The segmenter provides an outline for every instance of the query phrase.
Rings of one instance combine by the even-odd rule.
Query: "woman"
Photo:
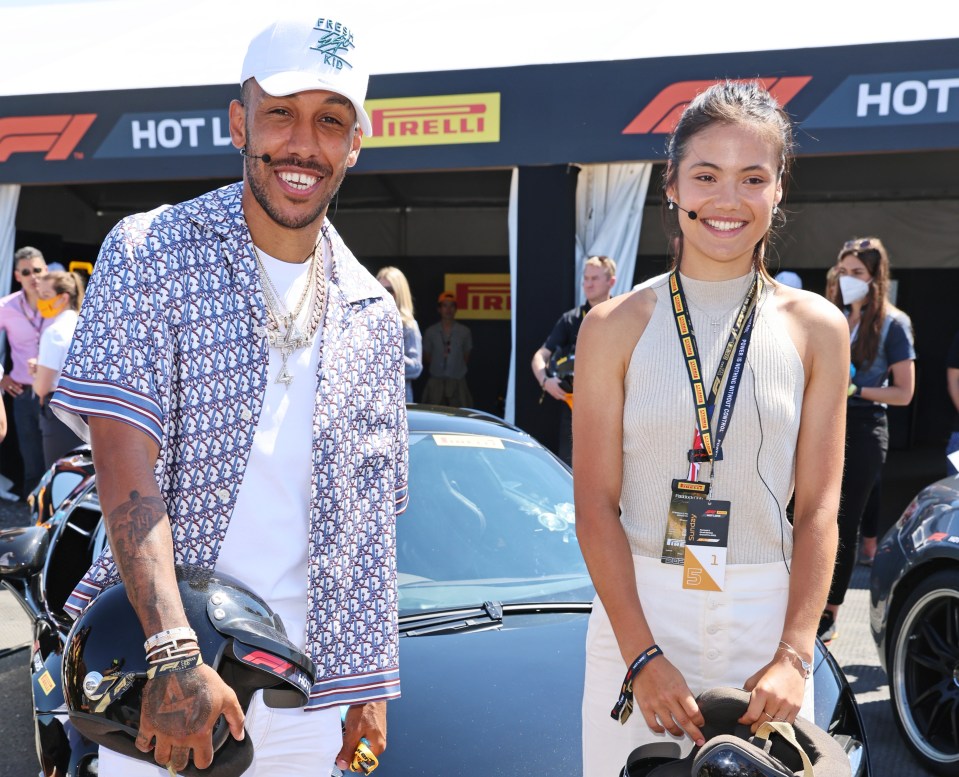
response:
[[[839,520],[839,550],[827,606],[821,618],[819,635],[825,643],[837,636],[836,621],[856,563],[860,529],[870,496],[878,482],[888,449],[887,405],[908,405],[912,400],[915,383],[915,352],[910,318],[888,301],[889,263],[887,251],[878,237],[849,240],[840,251],[837,264],[838,285],[831,290],[830,300],[845,313],[851,344],[852,369],[849,378],[846,435],[846,464],[843,476]],[[876,526],[864,526],[863,554],[869,561],[876,550]]]
[[[841,315],[822,296],[774,283],[765,269],[766,248],[782,195],[793,143],[789,118],[759,85],[725,82],[709,88],[686,107],[668,143],[664,184],[667,239],[679,236],[678,268],[647,286],[599,305],[584,318],[577,350],[577,394],[574,412],[574,478],[578,537],[598,594],[589,622],[583,713],[584,774],[590,777],[616,775],[635,746],[685,735],[684,748],[702,743],[703,718],[694,700],[699,693],[714,686],[742,686],[752,693],[742,722],[755,730],[763,720],[793,721],[801,710],[812,720],[812,682],[809,676],[819,615],[825,602],[836,545],[849,339]],[[618,703],[628,668],[637,713],[622,725],[629,707]],[[709,391],[729,342],[734,349],[717,391]],[[795,482],[794,527],[784,516]],[[705,385],[694,404],[696,375]],[[618,722],[609,713],[614,702],[621,711]],[[708,489],[708,499],[685,497]]]
[[[38,283],[38,310],[45,319],[52,319],[41,335],[38,356],[31,368],[34,374],[33,390],[39,400],[41,408],[40,425],[46,468],[50,467],[57,460],[82,443],[75,433],[54,415],[48,405],[50,397],[56,387],[78,320],[78,315],[84,292],[84,283],[76,272],[52,272],[42,276]]]
[[[402,320],[404,340],[404,358],[406,385],[406,402],[413,402],[412,381],[419,377],[423,370],[422,351],[422,337],[415,318],[412,298],[408,282],[404,274],[396,267],[388,266],[380,269],[376,276],[380,283],[394,298]]]

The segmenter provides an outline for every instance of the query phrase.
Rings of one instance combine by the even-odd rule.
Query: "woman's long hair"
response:
[[[837,266],[847,255],[853,255],[863,263],[872,277],[867,295],[863,303],[859,325],[856,338],[851,347],[851,360],[857,369],[868,367],[877,357],[884,320],[888,312],[897,309],[887,299],[890,276],[888,253],[880,239],[873,237],[867,237],[847,241],[838,255]],[[832,287],[827,287],[827,297],[842,310],[844,308],[839,283]]]
[[[386,281],[393,288],[393,295],[404,326],[410,326],[415,322],[413,300],[407,279],[400,269],[392,266],[387,266],[380,269],[376,276],[377,280]]]
[[[77,272],[55,271],[43,275],[43,280],[50,282],[56,295],[64,293],[69,295],[68,307],[75,311],[79,311],[84,297],[85,284],[81,276]]]
[[[663,191],[662,216],[673,266],[677,266],[682,254],[683,236],[678,220],[681,211],[669,209],[666,191],[674,185],[680,164],[687,154],[691,140],[702,131],[718,125],[744,126],[755,130],[772,143],[778,156],[778,176],[782,184],[784,197],[788,183],[794,146],[794,137],[791,119],[764,87],[757,82],[724,81],[714,84],[698,95],[687,105],[668,140],[666,149],[667,163],[662,182]],[[766,268],[766,257],[775,226],[786,222],[781,207],[778,211],[779,224],[771,224],[770,228],[754,247],[753,258],[757,270],[769,279],[769,274]]]

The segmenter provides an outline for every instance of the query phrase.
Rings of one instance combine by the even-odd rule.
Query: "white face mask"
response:
[[[839,283],[842,299],[844,305],[850,305],[863,299],[869,293],[869,282],[864,281],[847,275],[839,276]]]

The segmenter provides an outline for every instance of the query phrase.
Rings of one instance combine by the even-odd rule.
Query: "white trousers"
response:
[[[243,777],[292,777],[296,776],[327,777],[333,768],[336,756],[342,745],[342,731],[339,707],[307,712],[302,709],[273,709],[263,705],[261,693],[256,693],[250,705],[245,720],[246,733],[254,746],[254,759]],[[168,771],[152,762],[140,761],[100,747],[99,752],[99,773],[101,777],[169,777]],[[216,761],[209,770],[212,777],[216,774]]]
[[[772,659],[781,638],[787,604],[789,576],[783,563],[727,566],[724,591],[720,593],[683,590],[681,566],[664,565],[657,559],[633,556],[637,588],[645,617],[656,642],[684,677],[693,695],[718,686],[742,688],[747,679]],[[618,777],[630,753],[640,745],[661,741],[677,741],[685,754],[692,748],[692,740],[651,732],[637,707],[625,725],[610,717],[627,669],[605,611],[597,596],[587,630],[585,686],[583,704],[583,777]],[[807,682],[801,716],[813,721],[813,679]]]

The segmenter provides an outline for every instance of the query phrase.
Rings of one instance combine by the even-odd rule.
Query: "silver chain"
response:
[[[324,262],[320,248],[325,237],[332,257],[332,245],[325,226],[308,259],[311,263],[308,280],[293,312],[288,312],[268,273],[258,248],[254,245],[254,252],[261,279],[267,311],[267,327],[255,327],[256,334],[267,338],[270,346],[279,350],[282,361],[281,369],[275,382],[288,387],[294,378],[287,368],[288,360],[293,353],[311,344],[325,312],[327,294]],[[307,297],[311,297],[310,314],[305,333],[301,333],[297,327]]]

